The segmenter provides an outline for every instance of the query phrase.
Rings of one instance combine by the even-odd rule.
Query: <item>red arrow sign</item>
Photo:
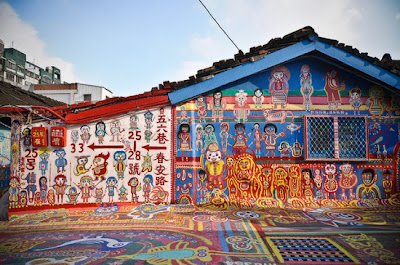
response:
[[[147,150],[147,151],[152,150],[164,150],[168,148],[165,146],[154,146],[146,145],[141,147]]]
[[[121,149],[125,147],[122,145],[95,145],[93,142],[92,144],[87,147],[93,150],[98,149],[102,149],[117,148]]]

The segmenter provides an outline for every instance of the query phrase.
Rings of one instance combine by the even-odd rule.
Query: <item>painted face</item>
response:
[[[56,184],[61,185],[63,185],[65,181],[65,179],[63,178],[57,178],[55,179],[56,183]]]
[[[81,185],[84,187],[90,187],[92,183],[92,179],[90,178],[83,178],[85,179],[81,179]]]
[[[343,164],[340,168],[343,173],[348,174],[352,172],[353,170],[353,166],[349,164]]]
[[[209,162],[213,162],[213,163],[217,162],[221,160],[222,156],[221,152],[219,150],[217,151],[212,151],[208,150],[206,154],[206,157]]]
[[[283,76],[283,72],[278,71],[273,74],[275,75],[273,75],[276,80],[282,80]]]
[[[256,97],[261,97],[262,95],[262,91],[260,90],[256,90],[255,93],[254,93]]]
[[[373,173],[369,171],[365,171],[367,172],[362,173],[362,180],[365,186],[369,187],[370,186],[371,186],[375,183],[376,179]]]
[[[250,161],[248,159],[244,159],[240,161],[239,166],[241,170],[245,171],[249,170]]]
[[[268,126],[265,128],[265,132],[268,134],[275,134],[275,130],[273,126]]]
[[[80,158],[79,160],[78,158],[78,163],[79,165],[83,165],[87,163],[88,161],[88,159],[86,158]]]
[[[96,167],[97,166],[104,164],[104,162],[105,162],[103,158],[99,157],[95,157],[97,158],[94,158],[93,163]]]
[[[336,172],[336,166],[333,164],[327,164],[325,167],[325,173],[329,175],[334,175]]]
[[[137,178],[133,178],[129,181],[128,185],[133,186],[134,187],[138,185],[138,179]]]
[[[310,179],[310,173],[308,171],[304,171],[303,173],[302,171],[304,179],[307,181]]]
[[[245,132],[245,128],[241,127],[237,127],[236,130],[237,134],[244,134]]]
[[[217,99],[223,98],[222,97],[222,93],[220,92],[218,92],[214,94],[214,98]]]
[[[228,158],[227,156],[226,162],[228,167],[233,167],[235,161],[234,158],[229,156]]]

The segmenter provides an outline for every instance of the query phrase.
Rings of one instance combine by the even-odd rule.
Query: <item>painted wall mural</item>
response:
[[[177,170],[176,197],[178,202],[203,204],[219,209],[234,205],[245,206],[316,207],[335,204],[346,205],[378,204],[388,199],[399,190],[399,123],[400,107],[390,92],[351,73],[315,59],[301,59],[246,78],[230,85],[183,103],[176,108],[176,166]],[[310,117],[310,122],[305,121],[305,116]],[[316,153],[315,159],[308,159]]]
[[[14,166],[14,171],[11,179],[10,196],[10,207],[41,206],[87,203],[98,203],[135,202],[170,203],[172,198],[171,194],[173,190],[171,146],[173,129],[171,125],[171,107],[164,108],[133,112],[121,117],[116,117],[78,126],[66,126],[44,123],[27,126],[20,120],[16,120],[21,126],[23,140],[15,152],[21,150],[20,163]],[[41,146],[41,137],[45,137],[45,131],[50,132],[49,139],[53,140],[45,146]],[[30,138],[28,133],[33,127],[48,128],[32,134]],[[16,127],[14,137],[20,135]],[[65,132],[59,128],[66,128]],[[65,139],[65,145],[62,144]]]

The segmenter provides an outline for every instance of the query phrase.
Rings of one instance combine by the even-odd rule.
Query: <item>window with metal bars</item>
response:
[[[367,119],[366,117],[354,116],[331,116],[321,115],[317,116],[311,115],[309,116],[305,116],[305,146],[305,154],[306,160],[365,160],[368,158]]]

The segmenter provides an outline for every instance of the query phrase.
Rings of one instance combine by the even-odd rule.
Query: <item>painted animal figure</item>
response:
[[[293,119],[294,117],[293,112],[289,111],[273,111],[270,109],[264,109],[263,113],[266,120],[266,122],[279,122],[282,124],[286,122],[286,118],[289,118],[289,114],[291,116],[292,120],[291,122],[293,123]]]
[[[70,246],[77,244],[83,244],[87,245],[94,244],[99,244],[103,245],[103,248],[108,249],[115,249],[124,247],[132,242],[121,242],[117,240],[110,238],[103,238],[103,236],[97,236],[93,238],[85,237],[81,239],[74,240],[65,242],[65,243],[55,246],[47,248],[39,249],[35,249],[32,251],[39,251],[55,249]]]
[[[212,259],[209,253],[210,252],[208,248],[204,246],[193,248],[188,247],[189,243],[180,240],[178,241],[172,242],[165,246],[154,247],[149,249],[147,253],[141,253],[130,255],[123,255],[114,258],[124,260],[143,260],[147,261],[147,263],[156,265],[157,264],[198,264],[198,262],[194,263],[190,261],[195,260],[202,261],[202,264],[209,264],[203,262],[210,262]]]

